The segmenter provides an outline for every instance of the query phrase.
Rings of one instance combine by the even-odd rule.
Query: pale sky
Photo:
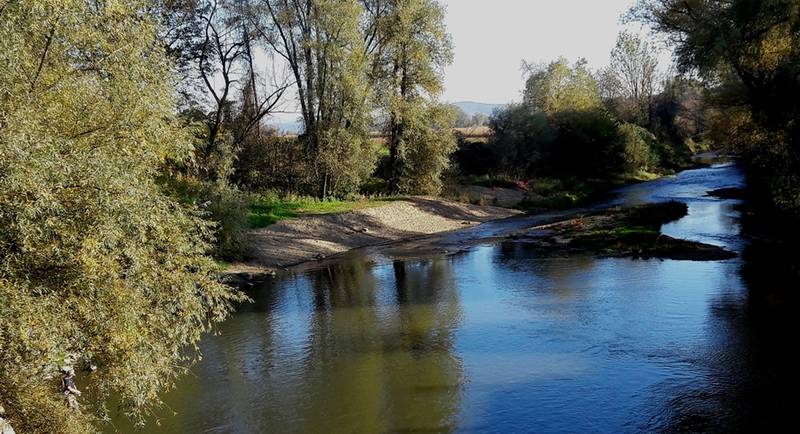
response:
[[[608,65],[609,54],[614,46],[618,32],[624,28],[640,31],[641,25],[621,25],[621,16],[634,4],[636,0],[441,0],[447,7],[446,23],[455,45],[455,61],[445,72],[446,91],[443,96],[444,101],[474,101],[488,103],[505,103],[514,100],[519,101],[523,82],[520,66],[523,59],[534,62],[548,62],[563,56],[573,62],[582,56],[587,59],[591,68],[596,69]]]

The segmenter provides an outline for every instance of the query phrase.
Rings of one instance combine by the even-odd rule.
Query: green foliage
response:
[[[524,65],[529,73],[523,94],[525,103],[535,110],[550,114],[566,110],[578,111],[583,110],[589,110],[599,107],[601,103],[599,88],[595,79],[587,67],[587,62],[582,58],[571,67],[566,59],[562,57],[546,66],[540,66],[528,64]]]
[[[618,122],[602,109],[596,108],[589,110],[574,110],[558,112],[553,115],[551,121],[557,134],[549,154],[541,171],[548,176],[563,176],[610,178],[625,172],[624,161],[624,148],[619,139]]]
[[[214,248],[213,252],[214,257],[226,260],[241,260],[246,256],[248,247],[246,240],[246,231],[248,227],[248,206],[249,202],[246,195],[231,187],[220,183],[214,183],[205,193],[204,201],[201,208],[208,212],[207,218],[217,223],[214,234]]]
[[[270,192],[259,195],[250,202],[248,218],[251,227],[258,228],[269,226],[279,221],[305,215],[332,214],[345,212],[382,205],[394,199],[388,198],[382,198],[347,200],[341,200],[329,198],[322,200],[315,197],[286,195],[282,197],[275,192]]]
[[[623,154],[625,169],[628,173],[634,173],[638,171],[646,171],[654,169],[657,164],[657,157],[654,150],[657,142],[655,135],[646,129],[634,124],[624,123],[618,127],[618,130],[623,149]]]
[[[180,161],[191,151],[189,138],[174,120],[170,69],[164,55],[155,48],[156,25],[144,12],[150,3],[142,1],[21,0],[4,3],[0,9],[0,228],[0,383],[0,400],[17,432],[90,432],[106,398],[112,394],[120,398],[124,410],[136,418],[159,401],[158,396],[197,356],[192,349],[204,331],[228,314],[232,302],[243,298],[216,281],[217,265],[206,255],[214,230],[197,209],[183,206],[163,194],[154,179],[167,158]],[[75,364],[77,369],[89,361],[99,368],[87,378],[80,410],[69,410],[58,376],[61,364]]]
[[[434,0],[377,0],[374,8],[369,8],[373,13],[370,25],[376,40],[381,41],[378,46],[368,46],[375,49],[372,59],[372,79],[375,86],[377,103],[388,119],[385,128],[389,144],[388,179],[391,191],[415,194],[436,194],[442,189],[441,175],[448,165],[450,155],[456,148],[455,138],[450,131],[455,121],[456,112],[450,107],[438,104],[436,99],[443,89],[442,69],[452,61],[452,43],[444,25],[445,8]]]
[[[370,176],[378,159],[367,133],[369,118],[369,82],[367,74],[368,59],[363,35],[360,27],[363,9],[358,0],[316,0],[312,2],[289,2],[274,0],[259,1],[253,11],[260,21],[259,27],[270,47],[287,62],[293,75],[304,125],[304,132],[299,139],[305,147],[314,185],[321,196],[340,195],[356,191],[361,182]]]
[[[496,157],[483,161],[494,162],[498,165],[497,172],[511,176],[521,177],[535,174],[542,165],[542,161],[546,158],[549,153],[556,136],[556,132],[544,113],[534,112],[530,106],[525,104],[512,104],[493,113],[489,123],[493,133],[491,140],[491,145]],[[485,156],[478,155],[482,160]],[[481,163],[475,162],[476,166]]]
[[[720,125],[729,124],[733,129],[715,131],[720,143],[737,143],[743,146],[736,150],[744,155],[753,169],[751,173],[757,176],[772,194],[774,203],[779,207],[800,214],[797,197],[800,197],[800,130],[800,83],[797,79],[800,69],[800,3],[793,1],[752,1],[748,0],[716,1],[641,0],[632,11],[633,17],[646,21],[676,41],[676,57],[682,70],[696,72],[714,86],[715,124]],[[732,119],[723,121],[726,112],[731,114]]]
[[[459,107],[452,104],[447,105],[447,109],[453,113],[451,115],[454,120],[453,125],[457,128],[464,128],[469,127],[473,125],[473,119],[465,112]]]
[[[442,185],[441,176],[445,169],[449,166],[450,156],[457,146],[455,138],[451,128],[452,124],[451,113],[442,105],[434,105],[415,112],[407,111],[404,117],[406,124],[398,141],[400,166],[399,192],[407,194],[437,194],[441,191]]]
[[[615,176],[625,172],[625,145],[618,130],[618,123],[600,108],[585,110],[564,110],[550,114],[535,111],[527,104],[509,106],[495,113],[490,122],[493,132],[491,143],[501,162],[497,172],[514,177],[597,177],[602,178]]]
[[[709,113],[706,92],[700,82],[683,77],[674,77],[665,84],[663,92],[654,98],[652,108],[653,119],[651,129],[659,139],[655,149],[662,166],[666,168],[675,169],[683,167],[690,163],[692,153],[703,149],[698,143],[707,142],[709,137]]]
[[[264,131],[260,135],[250,137],[244,141],[230,178],[233,183],[248,191],[262,191],[273,189],[314,193],[313,167],[309,162],[305,147],[296,137],[280,137],[276,131]]]
[[[623,33],[614,52],[616,70],[607,71],[607,79],[626,89],[616,89],[617,95],[607,96],[607,105],[613,110],[621,98],[635,99],[642,108],[639,116],[631,117],[643,121],[644,114],[656,113],[659,136],[633,123],[620,122],[601,103],[598,84],[583,60],[571,66],[562,58],[545,66],[525,65],[529,72],[522,104],[512,104],[495,112],[489,122],[492,132],[491,142],[485,150],[463,145],[455,157],[463,174],[502,175],[523,179],[533,177],[596,179],[610,179],[642,174],[664,167],[679,167],[688,156],[686,142],[698,133],[696,93],[688,91],[680,93],[677,86],[670,86],[672,93],[660,99],[660,107],[653,104],[653,84],[656,64],[653,50],[640,38]],[[679,143],[670,143],[673,136]],[[486,170],[480,170],[482,161]]]
[[[214,224],[212,233],[213,247],[211,252],[215,259],[232,261],[244,259],[248,248],[246,241],[246,232],[248,228],[247,217],[249,201],[247,195],[236,188],[221,181],[213,182],[203,181],[193,177],[175,176],[161,176],[159,182],[162,189],[166,194],[187,206],[199,209],[205,218]]]

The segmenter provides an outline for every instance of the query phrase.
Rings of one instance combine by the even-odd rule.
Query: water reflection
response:
[[[396,263],[380,267],[364,262],[341,263],[288,281],[269,281],[250,293],[255,303],[243,305],[234,317],[222,325],[220,334],[203,340],[204,359],[166,400],[169,410],[163,413],[160,427],[147,427],[147,432],[447,432],[455,427],[464,381],[463,364],[453,351],[454,335],[462,315],[452,262],[449,258],[417,263]],[[116,427],[126,431],[134,430],[119,421]]]
[[[222,334],[202,340],[204,358],[166,399],[171,411],[162,411],[160,427],[148,426],[145,432],[351,432],[363,433],[406,432],[724,432],[776,428],[792,415],[784,398],[796,378],[796,358],[788,349],[794,280],[782,289],[756,261],[698,262],[588,258],[540,258],[523,243],[480,247],[457,257],[407,262],[373,262],[371,257],[355,257],[328,267],[270,281],[252,292],[255,303],[245,305],[219,329]],[[674,178],[630,187],[617,192],[617,203],[677,199],[689,204],[689,216],[662,228],[670,235],[712,242],[749,255],[760,255],[740,232],[743,225],[736,201],[705,198],[705,191],[742,184],[742,175],[734,165],[685,172]],[[747,281],[740,278],[743,266],[750,269]]]

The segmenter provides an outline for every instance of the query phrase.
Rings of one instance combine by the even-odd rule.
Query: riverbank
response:
[[[319,260],[353,249],[412,239],[417,237],[469,228],[488,221],[502,219],[518,215],[520,211],[505,208],[459,203],[433,197],[412,197],[396,200],[383,205],[334,214],[305,216],[281,221],[267,227],[251,231],[248,235],[251,246],[249,253],[250,260],[244,263],[231,264],[226,271],[230,274],[253,274],[272,273],[278,270],[310,261]]]
[[[541,257],[565,257],[577,255],[590,255],[600,257],[627,257],[637,259],[648,259],[652,258],[697,261],[707,261],[724,260],[735,258],[737,254],[720,247],[690,240],[677,239],[661,233],[661,226],[684,217],[688,214],[688,206],[680,201],[642,205],[629,208],[614,208],[551,224],[534,227],[529,230],[513,234],[509,238],[517,242],[526,244]]]
[[[609,205],[528,210],[525,214],[522,210],[457,202],[435,197],[413,197],[397,199],[345,212],[320,215],[306,215],[281,221],[272,225],[250,231],[248,237],[251,245],[249,261],[228,266],[225,273],[247,280],[259,275],[269,275],[285,269],[299,270],[323,266],[346,255],[378,254],[397,259],[423,258],[428,256],[457,254],[478,244],[521,241],[540,250],[544,256],[563,256],[573,254],[604,256],[698,260],[731,259],[731,253],[713,246],[669,237],[660,233],[660,225],[685,216],[685,205],[680,216],[652,204],[656,214],[666,212],[646,223],[630,221],[635,210],[617,208],[609,209]]]

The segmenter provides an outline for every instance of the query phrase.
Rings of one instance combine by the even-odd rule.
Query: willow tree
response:
[[[448,164],[450,155],[455,149],[455,140],[451,130],[454,122],[451,110],[436,100],[443,90],[443,68],[453,60],[452,43],[444,25],[445,9],[437,0],[372,0],[365,3],[373,24],[366,33],[367,47],[372,49],[373,62],[372,73],[379,105],[387,115],[386,130],[390,155],[390,189],[406,193],[438,193],[441,187],[441,174]]]
[[[0,3],[0,244],[0,401],[7,420],[20,432],[90,432],[104,412],[102,404],[113,393],[132,417],[140,416],[194,359],[191,349],[213,322],[223,319],[238,295],[216,281],[216,266],[205,254],[212,229],[195,210],[184,208],[162,194],[154,180],[166,158],[178,159],[187,155],[189,139],[175,126],[170,66],[156,41],[157,26],[146,12],[151,6],[147,1],[19,0]],[[85,384],[82,396],[74,384]],[[75,375],[88,377],[76,382]]]
[[[360,30],[360,24],[363,8],[357,0],[311,0],[299,1],[277,0],[254,0],[252,22],[264,40],[278,56],[284,60],[291,71],[297,92],[297,99],[302,116],[304,131],[300,138],[306,147],[307,156],[314,168],[314,180],[322,196],[346,192],[355,188],[372,172],[377,156],[368,137],[369,110],[366,104],[369,87],[366,74],[367,58]]]

